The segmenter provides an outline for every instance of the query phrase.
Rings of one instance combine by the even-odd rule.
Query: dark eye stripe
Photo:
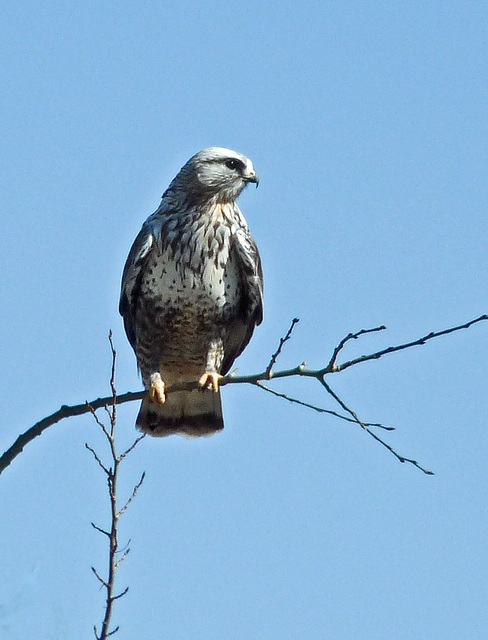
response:
[[[237,159],[228,159],[224,161],[225,165],[231,170],[241,169],[244,168],[244,163],[241,161]]]

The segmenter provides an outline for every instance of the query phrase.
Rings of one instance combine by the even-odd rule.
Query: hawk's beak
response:
[[[256,184],[256,188],[259,184],[259,178],[257,174],[253,171],[246,176],[245,177],[246,182],[251,182]]]

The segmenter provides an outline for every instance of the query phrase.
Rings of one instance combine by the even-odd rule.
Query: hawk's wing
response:
[[[150,217],[143,226],[132,246],[125,265],[122,278],[120,302],[119,303],[119,312],[123,316],[126,333],[131,345],[135,349],[136,338],[135,315],[137,298],[139,294],[144,268],[151,250],[156,245],[156,231],[153,220]]]
[[[252,317],[254,325],[258,325],[262,322],[263,316],[263,274],[260,256],[256,244],[248,231],[240,228],[234,235],[234,246],[236,251],[241,277],[241,284],[244,292],[242,310],[245,318]]]
[[[233,252],[238,265],[242,295],[234,338],[227,347],[222,367],[222,374],[225,375],[229,370],[233,362],[243,351],[252,337],[255,327],[261,323],[263,318],[263,275],[261,261],[258,249],[248,230],[238,229],[233,238]]]

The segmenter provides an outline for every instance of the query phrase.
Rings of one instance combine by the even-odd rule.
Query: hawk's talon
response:
[[[148,392],[148,400],[154,403],[161,405],[165,403],[166,399],[165,388],[165,384],[161,377],[159,373],[151,375],[151,385]]]
[[[219,389],[219,382],[223,377],[223,376],[214,372],[205,372],[200,378],[198,382],[202,389],[206,389],[213,390],[216,394]]]

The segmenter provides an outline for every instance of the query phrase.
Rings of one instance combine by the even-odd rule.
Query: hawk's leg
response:
[[[213,390],[216,394],[219,389],[219,381],[224,377],[216,372],[220,370],[224,354],[223,342],[221,337],[216,337],[210,341],[207,353],[205,372],[199,379],[199,384],[202,389],[206,389]]]
[[[165,384],[161,377],[160,373],[158,372],[152,374],[150,378],[151,383],[148,394],[148,399],[156,404],[162,404],[166,401],[165,388]]]
[[[217,393],[219,389],[219,381],[224,377],[218,373],[212,372],[205,372],[200,378],[198,382],[202,389],[207,389],[212,390]]]

